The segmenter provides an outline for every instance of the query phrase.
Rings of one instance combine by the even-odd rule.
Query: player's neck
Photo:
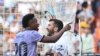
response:
[[[24,29],[26,30],[34,30],[32,28],[28,27],[26,28]]]

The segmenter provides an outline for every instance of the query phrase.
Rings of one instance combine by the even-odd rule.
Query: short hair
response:
[[[33,19],[34,18],[34,14],[25,14],[27,15],[23,16],[22,20],[22,24],[23,28],[29,27],[28,26],[29,21]]]
[[[88,2],[86,1],[82,3],[82,7],[85,8],[89,7],[88,6]]]
[[[51,19],[48,21],[53,21],[56,26],[58,27],[58,31],[60,31],[63,27],[63,22],[61,20],[55,19]]]

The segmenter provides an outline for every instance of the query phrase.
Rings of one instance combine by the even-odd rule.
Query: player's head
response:
[[[38,30],[38,27],[39,25],[36,18],[35,19],[34,14],[28,14],[24,16],[22,20],[22,24],[23,28],[29,28],[33,30]]]
[[[61,21],[57,19],[51,19],[50,18],[49,23],[47,28],[49,32],[49,35],[51,35],[56,32],[58,32],[63,28],[63,24],[62,21]]]

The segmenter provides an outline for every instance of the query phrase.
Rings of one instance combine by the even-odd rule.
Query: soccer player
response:
[[[15,41],[14,39],[15,47],[15,52],[16,50],[15,55],[18,56],[37,56],[36,51],[37,46],[37,42],[41,42],[48,43],[55,42],[61,37],[64,32],[70,30],[70,28],[71,28],[69,24],[68,24],[57,33],[55,35],[49,36],[41,36],[38,32],[38,27],[39,25],[37,20],[34,15],[35,14],[28,14],[24,16],[22,20],[22,24],[23,28],[25,28],[25,30],[22,30],[24,31],[18,33],[16,36]]]
[[[59,56],[57,55],[64,56],[68,56],[68,49],[71,49],[69,48],[68,48],[67,39],[68,41],[67,37],[68,39],[67,33],[64,33],[61,37],[56,43],[52,43],[50,44],[50,48],[51,52],[49,51],[51,53],[54,53],[55,56]],[[63,22],[61,20],[55,19],[51,19],[50,18],[49,23],[47,28],[49,33],[48,35],[51,36],[57,34],[63,27]],[[71,44],[70,43],[70,45],[71,45]],[[47,51],[47,53],[48,53],[48,52]]]

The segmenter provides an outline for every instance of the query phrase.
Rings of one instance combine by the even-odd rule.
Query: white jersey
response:
[[[50,45],[53,45],[51,46],[53,54],[55,52],[58,52],[60,56],[68,56],[68,51],[67,38],[67,34],[65,32],[62,36],[56,43]]]

